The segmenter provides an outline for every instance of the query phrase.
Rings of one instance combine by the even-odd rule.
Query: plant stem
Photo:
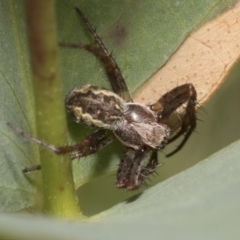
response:
[[[38,138],[55,145],[60,146],[67,145],[67,129],[62,88],[62,84],[60,76],[59,52],[57,38],[55,11],[55,0],[26,0],[27,27],[28,31],[30,53],[35,100],[36,125]],[[56,216],[67,218],[73,218],[82,216],[80,212],[75,191],[70,160],[68,155],[60,156],[50,152],[45,149],[41,148],[40,153],[44,188],[45,204],[45,209],[47,213]]]

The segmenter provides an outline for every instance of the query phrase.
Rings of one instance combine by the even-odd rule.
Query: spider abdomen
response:
[[[91,85],[86,85],[74,88],[66,97],[66,105],[69,112],[73,114],[77,122],[81,122],[87,124],[91,126],[109,129],[111,128],[112,124],[122,118],[123,114],[123,108],[124,102],[119,96],[112,92],[108,90]]]

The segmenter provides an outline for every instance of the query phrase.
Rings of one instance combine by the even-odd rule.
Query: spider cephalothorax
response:
[[[102,88],[91,85],[86,85],[74,88],[66,97],[66,105],[68,110],[74,117],[76,121],[95,127],[100,128],[96,132],[83,140],[83,141],[72,146],[60,147],[56,147],[34,138],[22,132],[21,134],[50,150],[58,154],[64,154],[72,151],[70,158],[73,159],[89,155],[99,150],[110,143],[111,143],[113,135],[107,134],[110,129],[114,134],[126,147],[126,152],[121,158],[118,170],[116,183],[118,187],[130,190],[136,189],[142,186],[145,180],[158,167],[157,152],[168,143],[173,141],[182,135],[185,134],[181,143],[169,156],[180,150],[196,127],[196,115],[195,110],[197,94],[192,84],[185,84],[177,87],[164,94],[156,103],[146,106],[138,103],[134,103],[128,89],[126,83],[116,62],[106,48],[103,43],[81,11],[76,9],[78,13],[93,37],[95,41],[95,45],[89,45],[66,43],[62,43],[59,45],[66,47],[85,49],[95,55],[102,63],[112,87],[113,92]],[[169,121],[170,117],[178,108],[184,105],[184,114],[180,116],[181,120],[179,130],[174,132],[170,129]],[[39,166],[33,168],[25,169],[25,172],[34,169],[39,169]],[[148,154],[151,152],[149,160],[144,164]]]

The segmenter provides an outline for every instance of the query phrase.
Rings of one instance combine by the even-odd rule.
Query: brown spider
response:
[[[108,134],[107,130],[111,130],[114,134],[126,147],[126,152],[121,159],[117,173],[117,178],[116,183],[117,187],[129,190],[133,190],[142,186],[145,180],[150,174],[154,172],[158,165],[157,152],[162,149],[168,143],[172,142],[185,133],[184,137],[180,145],[171,153],[166,156],[172,155],[181,149],[192,133],[196,126],[196,114],[195,110],[197,94],[192,84],[185,84],[177,87],[166,93],[154,104],[147,106],[138,103],[134,103],[122,74],[116,62],[106,48],[102,41],[81,11],[76,7],[77,14],[78,13],[93,37],[96,45],[89,45],[65,43],[59,45],[66,47],[85,49],[95,55],[102,63],[112,87],[113,92],[102,88],[91,85],[87,85],[76,87],[67,95],[65,100],[67,109],[74,117],[77,122],[83,123],[100,129],[76,145],[61,147],[56,147],[35,138],[16,128],[9,124],[8,125],[23,136],[57,154],[65,154],[71,152],[70,158],[73,159],[93,154],[112,142],[112,135]],[[173,134],[169,126],[169,118],[182,104],[186,104],[185,113],[181,120],[181,126],[177,133]],[[42,168],[38,165],[30,168],[22,170],[26,172]],[[149,152],[152,152],[149,160],[144,167],[144,162]]]

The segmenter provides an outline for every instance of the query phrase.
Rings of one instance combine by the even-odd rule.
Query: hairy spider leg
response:
[[[89,143],[88,146],[82,149],[79,149],[75,152],[70,155],[70,159],[73,160],[77,158],[85,157],[94,153],[100,150],[112,142],[112,137],[104,130],[100,130],[96,132],[102,131],[101,132],[101,134],[93,134],[86,138],[84,141],[86,141],[86,139],[89,139]]]
[[[127,190],[133,190],[137,189],[142,186],[142,182],[138,180],[142,169],[143,164],[146,158],[148,151],[145,149],[138,149],[140,150],[135,150],[135,158],[132,164],[131,168],[129,172],[128,183],[126,187]]]
[[[139,188],[144,184],[147,177],[155,172],[156,169],[159,165],[157,153],[157,150],[153,151],[147,164],[145,167],[142,166],[150,149],[141,149],[137,150],[130,148],[129,147],[127,151],[125,154],[121,159],[118,170],[117,175],[117,187],[120,188],[125,188],[128,190],[135,190]]]
[[[137,149],[128,148],[126,153],[125,154],[121,159],[118,170],[117,175],[117,187],[120,188],[125,188],[128,190],[133,190],[137,189],[142,186],[142,181],[139,181],[140,172],[141,172],[142,165],[147,155],[148,151],[145,149],[141,149],[135,150]]]
[[[152,153],[148,162],[146,166],[142,169],[140,174],[139,177],[139,184],[140,186],[144,184],[147,177],[155,172],[157,167],[163,164],[159,164],[158,159],[158,154],[157,156],[158,151],[152,151]]]
[[[179,131],[168,140],[168,144],[174,141],[178,138],[185,133],[184,137],[180,144],[179,144],[175,150],[165,156],[169,157],[178,152],[182,148],[193,132],[196,127],[196,122],[197,120],[195,107],[197,103],[197,94],[195,89],[192,84],[184,84],[177,87],[165,94],[154,104],[149,107],[154,111],[158,112],[158,123],[166,123],[172,113],[185,103],[187,103],[184,114],[181,120],[181,127]]]
[[[91,25],[79,8],[75,8],[77,12],[79,15],[94,39],[96,44],[98,48],[94,46],[87,44],[88,45],[80,44],[64,43],[60,43],[60,46],[74,48],[79,48],[84,49],[90,52],[100,59],[105,69],[107,75],[111,84],[113,91],[116,93],[127,102],[131,102],[133,101],[130,93],[127,86],[124,78],[118,65],[112,56],[108,51],[101,39]]]
[[[21,129],[16,127],[9,123],[6,124],[13,130],[13,131],[27,139],[39,145],[56,154],[60,155],[75,152],[70,155],[70,159],[73,160],[80,157],[84,157],[92,154],[100,150],[107,145],[112,142],[112,139],[110,135],[104,130],[99,130],[83,140],[82,142],[72,145],[68,146],[58,147],[55,146],[38,139],[26,133]],[[42,169],[40,165],[34,165],[34,166],[27,168],[23,169],[23,172],[29,172]]]
[[[126,152],[121,159],[119,165],[116,178],[116,184],[118,188],[124,188],[127,186],[128,182],[128,177],[131,165],[135,158],[135,156],[136,150],[132,148],[127,148],[127,150]]]

